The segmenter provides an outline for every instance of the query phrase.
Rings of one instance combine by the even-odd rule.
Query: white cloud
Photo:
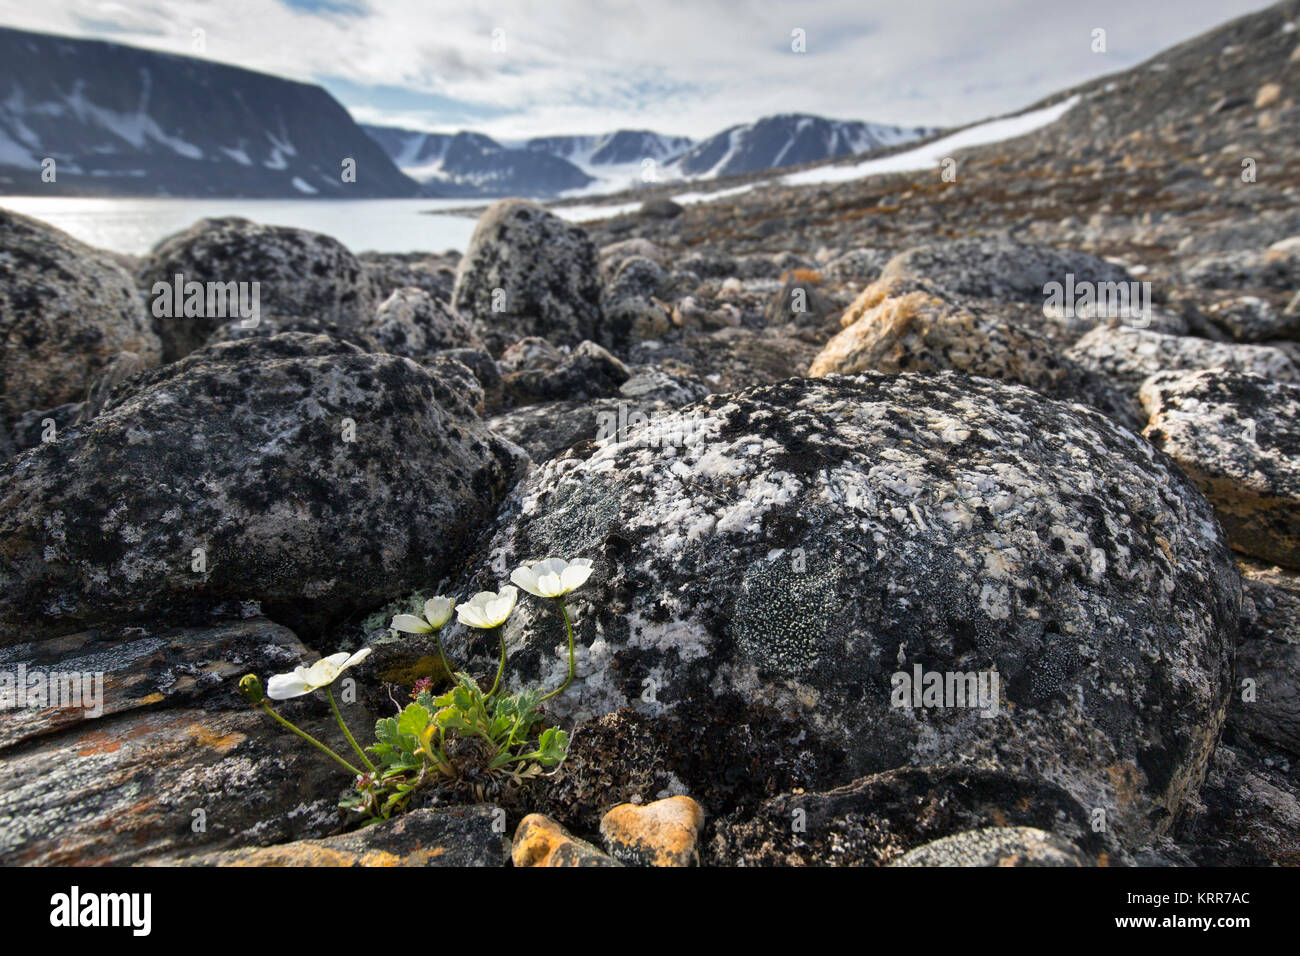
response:
[[[91,0],[0,0],[0,21],[9,26],[114,40],[189,55],[193,28],[206,30],[207,58],[303,80],[324,82],[361,119],[437,129],[468,126],[505,138],[561,132],[594,132],[631,125],[699,136],[769,113],[796,111],[911,125],[947,125],[1023,107],[1043,95],[1095,75],[1123,68],[1226,19],[1268,5],[1260,0],[1183,0],[1174,8],[1165,2],[1044,0],[826,0],[820,3],[767,0],[659,0],[641,3],[559,0],[480,3],[418,0],[357,0],[361,14],[304,12],[278,0],[141,0],[129,4]],[[1091,52],[1091,30],[1106,28],[1109,53]],[[791,52],[791,30],[806,30],[807,53]],[[492,51],[493,30],[504,30],[505,52]]]

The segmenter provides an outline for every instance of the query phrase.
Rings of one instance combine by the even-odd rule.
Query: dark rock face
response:
[[[1237,657],[1238,697],[1229,711],[1229,728],[1254,736],[1293,755],[1300,756],[1300,575],[1246,563],[1243,567],[1243,635]],[[1251,681],[1250,694],[1246,693],[1245,681]]]
[[[495,355],[524,336],[539,335],[556,344],[576,345],[586,338],[598,341],[602,316],[595,246],[582,228],[568,223],[530,202],[510,198],[495,203],[481,217],[459,266],[453,300],[456,311],[470,321]]]
[[[0,746],[5,772],[0,777],[0,862],[9,865],[121,865],[161,855],[320,836],[337,831],[345,821],[334,805],[349,781],[347,772],[303,747],[268,718],[251,710],[236,691],[236,676],[249,670],[284,671],[313,658],[293,633],[260,617],[185,628],[106,629],[0,649],[0,672],[33,673],[103,673],[100,716],[75,708],[25,708],[7,714]],[[322,700],[295,701],[285,710],[292,720],[323,739],[337,741],[338,729]],[[345,716],[355,727],[374,719],[365,706],[343,704]]]
[[[1126,855],[1109,833],[1093,831],[1087,809],[1060,787],[997,771],[967,767],[935,766],[905,768],[872,775],[824,792],[781,794],[766,801],[753,813],[720,822],[711,847],[712,861],[726,865],[886,865],[907,859],[906,855],[942,838],[976,828],[1008,826],[1041,828],[1074,842],[1091,865],[1126,862]]]
[[[765,743],[750,746],[770,775],[791,774],[799,761],[857,775],[947,759],[978,760],[1058,784],[1089,808],[1101,808],[1123,841],[1137,843],[1161,831],[1201,775],[1224,718],[1240,597],[1237,574],[1210,508],[1189,480],[1144,441],[1081,406],[1052,402],[1027,389],[945,374],[795,380],[704,400],[595,450],[586,460],[560,458],[540,468],[520,489],[495,536],[457,590],[468,593],[500,583],[492,564],[560,555],[592,557],[598,570],[576,600],[580,676],[552,705],[561,720],[579,720],[629,707],[678,724],[683,743],[708,766],[710,745],[691,729],[692,718],[724,728],[754,709],[780,715]],[[999,672],[1002,705],[997,713],[891,706],[893,675],[918,667],[941,672]],[[524,602],[505,627],[509,681],[559,686],[565,671],[553,608]],[[707,772],[685,784],[709,807]],[[1157,706],[1176,697],[1177,711]]]
[[[548,401],[592,399],[615,395],[622,384],[628,380],[631,374],[625,365],[602,347],[586,340],[568,354],[552,349],[530,349],[528,357],[516,357],[520,347],[527,339],[508,350],[502,361],[507,370],[503,376],[503,385],[507,402],[514,405],[525,405]]]
[[[187,282],[214,283],[259,282],[259,306],[262,314],[310,319],[325,324],[357,325],[370,317],[376,307],[370,281],[358,260],[337,239],[304,230],[255,224],[242,218],[205,219],[184,231],[161,241],[151,252],[136,277],[153,302],[156,282],[172,286],[178,273]],[[230,320],[230,316],[203,316],[158,318],[164,361],[174,361],[203,344],[210,334]]]
[[[1276,382],[1259,376],[1219,370],[1188,373],[1166,373],[1150,377],[1139,393],[1151,420],[1143,435],[1166,452],[1196,481],[1214,506],[1234,548],[1256,557],[1300,570],[1300,385]]]
[[[184,866],[369,867],[504,867],[510,858],[510,842],[497,827],[505,814],[488,804],[464,807],[423,808],[361,830],[323,839],[302,841],[276,846],[215,852],[182,858],[173,863]]]
[[[0,519],[5,545],[0,556],[0,645],[66,631],[104,620],[173,615],[226,599],[261,600],[288,620],[320,625],[440,575],[514,482],[527,462],[520,450],[485,432],[464,396],[464,381],[392,356],[360,354],[354,347],[322,336],[279,336],[216,346],[156,371],[84,427],[11,460],[0,469]],[[204,565],[195,571],[195,549],[203,549]]]
[[[133,352],[146,364],[157,364],[162,350],[129,275],[108,256],[39,221],[0,209],[0,427],[8,430],[11,420],[30,410],[48,408],[83,399],[94,377],[123,351]]]

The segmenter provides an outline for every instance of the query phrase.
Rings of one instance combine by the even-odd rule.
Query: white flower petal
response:
[[[511,573],[510,580],[524,590],[537,596],[542,596],[537,589],[537,575],[534,569],[522,566],[517,568]]]
[[[590,559],[577,559],[569,564],[560,575],[566,593],[580,587],[592,574],[593,570]]]
[[[339,669],[343,671],[362,662],[372,653],[372,649],[368,647],[364,647],[354,653],[343,662]]]
[[[399,631],[415,634],[428,633],[434,630],[424,619],[410,614],[401,614],[395,616],[392,620],[390,627]]]
[[[449,619],[452,613],[455,603],[453,599],[442,596],[436,596],[426,601],[424,606],[425,618],[434,630],[441,629]]]
[[[269,679],[266,688],[266,696],[275,700],[283,700],[304,695],[311,692],[312,688],[306,680],[307,669],[299,667],[293,673],[272,675]]]

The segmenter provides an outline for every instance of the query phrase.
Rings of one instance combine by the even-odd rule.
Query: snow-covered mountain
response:
[[[670,161],[683,153],[694,144],[688,137],[666,135],[647,130],[619,130],[612,133],[586,136],[566,135],[533,138],[524,143],[524,148],[560,157],[572,163],[591,175],[599,177],[603,168],[619,166],[640,166],[647,158],[661,164]]]
[[[453,134],[426,133],[391,127],[362,125],[363,129],[407,175],[424,184],[426,195],[472,195],[495,196],[513,195],[550,196],[587,186],[593,179],[565,159],[550,155],[506,147],[485,135],[464,131]]]
[[[73,39],[0,27],[0,194],[273,197],[397,197],[418,195],[419,189],[353,121],[347,111],[322,88],[208,61],[148,51],[109,42]],[[355,182],[344,182],[344,161],[355,161]],[[46,159],[54,159],[54,181],[41,178]]]
[[[761,171],[851,155],[916,139],[935,131],[921,127],[896,127],[856,121],[844,121],[803,114],[782,114],[731,127],[695,145],[673,164],[684,179],[698,179]]]
[[[786,113],[735,126],[697,143],[686,137],[626,129],[600,135],[555,135],[504,144],[481,135],[421,133],[389,127],[363,127],[405,173],[426,184],[431,192],[495,195],[517,194],[549,196],[580,191],[593,194],[631,188],[644,181],[684,181],[759,171],[851,155],[914,140],[935,131],[921,127],[901,127]],[[464,149],[451,158],[451,144],[464,136],[479,145],[476,150]]]

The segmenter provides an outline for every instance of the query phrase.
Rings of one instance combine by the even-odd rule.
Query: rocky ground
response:
[[[1289,0],[1166,52],[1143,66],[1059,94],[1079,101],[1060,121],[1032,135],[959,154],[954,182],[934,170],[796,188],[770,185],[683,209],[658,196],[638,213],[577,227],[526,201],[506,200],[484,212],[466,254],[357,255],[325,236],[231,220],[200,222],[136,262],[93,250],[34,220],[0,210],[0,668],[105,673],[103,714],[53,708],[9,711],[0,730],[0,859],[5,862],[362,865],[1262,865],[1300,863],[1300,5]],[[579,677],[547,710],[573,737],[559,772],[477,793],[431,793],[410,814],[364,831],[335,806],[349,778],[244,704],[234,679],[372,645],[346,713],[355,728],[386,714],[438,666],[433,641],[387,630],[387,618],[427,596],[496,589],[516,563],[550,555],[592,558],[596,571],[574,598]],[[261,321],[153,318],[147,292],[179,271],[195,281],[261,281]],[[554,612],[523,602],[505,627],[507,687],[560,684],[566,669]],[[997,712],[893,706],[890,676],[913,669],[999,674]],[[1149,282],[1153,307],[1142,317],[1046,306],[1046,285]],[[447,648],[488,675],[496,647],[453,623]],[[328,735],[329,708],[305,697],[284,712]]]

